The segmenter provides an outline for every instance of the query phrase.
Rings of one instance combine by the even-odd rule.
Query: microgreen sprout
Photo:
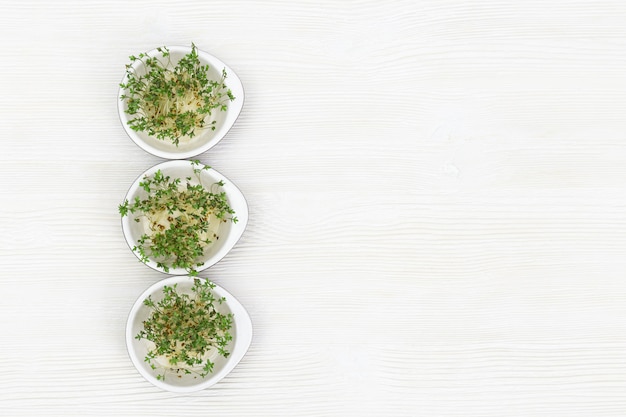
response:
[[[191,162],[195,178],[190,176],[183,179],[170,177],[158,170],[152,175],[145,175],[139,185],[147,195],[143,197],[136,196],[132,201],[126,200],[117,207],[122,217],[134,214],[134,222],[144,222],[146,232],[141,235],[132,249],[144,263],[148,263],[150,259],[155,260],[157,267],[167,272],[172,268],[184,268],[190,275],[197,276],[196,268],[205,264],[201,259],[209,246],[219,239],[218,230],[221,223],[229,221],[238,222],[233,210],[229,205],[226,193],[221,189],[224,185],[223,181],[215,182],[208,188],[203,185],[201,173],[211,168],[195,160]]]
[[[209,75],[209,65],[201,65],[196,46],[192,43],[192,51],[175,63],[172,62],[169,49],[165,47],[156,48],[162,57],[150,56],[145,53],[129,56],[131,63],[126,65],[126,80],[119,86],[125,90],[120,99],[126,101],[127,106],[126,113],[134,117],[127,122],[131,129],[142,132],[161,140],[168,140],[178,147],[181,137],[193,138],[199,130],[208,128],[215,131],[217,122],[214,118],[217,111],[227,111],[228,102],[236,99],[224,83],[227,76],[226,70],[222,69],[219,80],[211,79]],[[146,72],[137,71],[132,64],[141,63]]]
[[[215,351],[224,358],[230,356],[227,347],[232,338],[233,315],[220,313],[217,307],[225,301],[224,297],[218,298],[212,292],[216,285],[207,279],[195,278],[190,293],[177,291],[177,285],[163,286],[163,298],[156,302],[150,295],[142,303],[151,309],[150,315],[143,323],[143,328],[134,338],[138,340],[144,339],[152,343],[144,359],[153,370],[160,369],[156,379],[164,380],[168,370],[176,373],[193,374],[203,378],[213,371],[214,365],[210,358]]]

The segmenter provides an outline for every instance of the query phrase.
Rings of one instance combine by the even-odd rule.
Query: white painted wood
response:
[[[409,0],[405,1],[67,1],[5,0],[0,17],[3,50],[0,83],[0,263],[0,416],[23,416],[481,416],[626,416],[626,3],[618,1]],[[116,114],[116,93],[128,55],[166,44],[188,44],[192,41],[230,65],[243,81],[247,99],[239,120],[223,142],[200,157],[239,185],[250,205],[250,225],[234,250],[205,274],[238,297],[250,312],[255,332],[251,350],[233,373],[209,390],[190,395],[166,394],[144,381],[129,362],[124,345],[124,324],[135,297],[163,276],[138,263],[123,241],[117,207],[135,177],[161,159],[146,154],[126,137]]]

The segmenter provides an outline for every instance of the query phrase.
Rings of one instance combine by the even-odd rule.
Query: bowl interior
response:
[[[234,297],[221,287],[217,286],[212,290],[216,297],[225,297],[226,301],[216,308],[223,314],[233,313],[233,325],[231,332],[233,338],[226,349],[231,353],[227,358],[218,355],[215,359],[213,372],[203,378],[194,374],[174,373],[167,373],[163,381],[156,378],[162,370],[153,370],[144,359],[148,351],[146,340],[138,340],[134,337],[143,329],[143,323],[150,315],[151,309],[142,303],[150,294],[156,303],[163,297],[162,288],[166,285],[171,286],[176,284],[178,292],[191,294],[191,288],[193,284],[193,278],[188,276],[165,279],[148,288],[136,301],[129,315],[126,331],[126,341],[129,355],[133,363],[141,375],[151,383],[162,389],[177,392],[189,392],[204,389],[216,383],[229,373],[244,356],[250,344],[252,336],[252,327],[249,315],[243,307]]]
[[[248,208],[244,197],[240,190],[229,180],[214,169],[201,171],[200,177],[205,188],[219,181],[224,181],[224,186],[220,189],[225,192],[230,206],[238,220],[236,224],[229,220],[220,224],[218,233],[219,239],[214,239],[214,243],[205,250],[204,256],[198,260],[204,264],[195,270],[201,271],[213,265],[225,256],[234,246],[243,234],[248,221]],[[184,181],[186,177],[192,177],[191,183],[197,184],[196,176],[193,171],[193,164],[189,161],[168,161],[157,165],[148,170],[135,181],[127,193],[126,199],[131,202],[138,196],[141,200],[149,194],[138,185],[146,175],[152,175],[160,169],[163,174],[172,178],[180,178]],[[130,213],[122,219],[122,227],[125,238],[130,248],[138,245],[138,241],[145,232],[144,223],[135,221],[136,214]],[[181,268],[170,268],[168,274],[179,275],[187,275],[188,271]],[[151,259],[146,264],[156,270],[164,272],[157,264],[155,260]]]
[[[201,63],[209,66],[208,76],[212,79],[220,80],[223,68],[227,71],[226,85],[235,96],[235,100],[228,102],[227,111],[215,111],[210,120],[216,120],[215,131],[208,128],[197,130],[193,139],[182,138],[178,146],[167,140],[160,140],[145,133],[132,130],[128,125],[128,121],[135,117],[126,113],[128,107],[125,100],[118,99],[118,109],[121,122],[126,132],[135,143],[148,152],[157,156],[170,159],[183,159],[198,155],[216,145],[226,134],[231,128],[242,110],[244,99],[244,93],[242,83],[234,71],[219,59],[205,52],[198,50],[198,56]],[[171,46],[169,49],[171,62],[174,64],[191,51],[191,47]],[[139,61],[135,61],[132,66],[138,75],[143,75],[147,72],[145,66]],[[147,53],[148,56],[159,58],[162,62],[167,63],[167,58],[162,58],[162,53],[155,49]],[[121,83],[127,83],[126,74]],[[125,93],[120,87],[119,96]]]

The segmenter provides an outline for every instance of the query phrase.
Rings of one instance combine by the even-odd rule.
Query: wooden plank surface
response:
[[[66,1],[6,0],[1,7],[0,132],[0,295],[0,416],[478,416],[623,417],[626,413],[626,3],[618,1],[517,1],[509,0],[337,1]],[[123,329],[131,305],[143,290],[164,276],[138,263],[123,240],[117,208],[134,178],[161,159],[146,154],[126,137],[116,113],[116,93],[128,55],[166,44],[194,43],[230,65],[242,80],[246,93],[245,110],[221,144],[199,157],[238,184],[250,204],[250,225],[232,253],[204,274],[234,294],[251,313],[255,335],[250,351],[233,373],[209,390],[185,395],[162,392],[139,377],[126,354]]]

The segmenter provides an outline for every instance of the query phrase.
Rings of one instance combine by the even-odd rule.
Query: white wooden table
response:
[[[626,416],[626,3],[619,1],[416,0],[398,1],[65,1],[6,0],[1,4],[0,150],[0,416],[23,416],[494,416]],[[166,393],[145,382],[128,360],[123,328],[131,305],[143,290],[164,276],[139,263],[123,240],[117,208],[133,179],[162,160],[140,150],[124,133],[116,112],[116,93],[128,56],[165,44],[194,43],[229,64],[245,83],[246,101],[241,117],[222,143],[200,157],[240,186],[250,204],[250,225],[232,253],[204,274],[238,297],[253,317],[255,336],[249,352],[233,373],[209,390],[187,395]]]

